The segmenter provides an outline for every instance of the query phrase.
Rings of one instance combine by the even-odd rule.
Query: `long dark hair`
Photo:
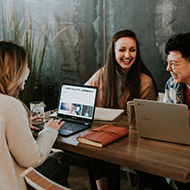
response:
[[[140,74],[143,73],[147,75],[152,78],[156,93],[158,96],[158,92],[156,83],[152,75],[145,65],[142,61],[141,57],[141,53],[139,47],[139,43],[134,32],[130,30],[123,30],[118,32],[112,37],[112,38],[109,45],[107,54],[107,58],[105,68],[105,74],[103,78],[105,89],[104,87],[103,100],[103,106],[105,107],[118,108],[118,103],[116,81],[116,65],[118,64],[115,58],[115,44],[117,40],[123,37],[129,37],[135,40],[136,41],[137,49],[137,53],[135,62],[132,65],[127,75],[127,78],[124,86],[129,88],[129,100],[133,100],[135,98],[140,98],[140,85],[141,81],[140,78]]]

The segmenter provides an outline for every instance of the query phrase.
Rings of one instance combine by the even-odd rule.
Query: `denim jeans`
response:
[[[69,171],[69,165],[65,155],[65,153],[61,152],[53,152],[55,153],[51,153],[47,159],[46,159],[44,163],[36,168],[36,170],[42,174],[46,177],[61,185],[65,186],[66,184]]]

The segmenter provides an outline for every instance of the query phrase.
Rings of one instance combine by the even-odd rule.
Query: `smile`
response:
[[[179,76],[175,73],[171,73],[171,75],[173,78],[177,78]]]
[[[121,59],[123,62],[128,63],[132,60],[126,59]]]

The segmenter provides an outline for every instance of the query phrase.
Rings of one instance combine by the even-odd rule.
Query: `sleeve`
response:
[[[170,84],[171,78],[166,82],[165,87],[165,89],[164,96],[162,100],[162,102],[170,102],[170,89],[169,91],[170,87]]]
[[[98,86],[98,77],[99,79],[98,74],[99,76],[98,72],[99,74],[98,70],[96,73],[91,76],[91,78],[84,84],[87,85],[94,86]]]
[[[18,101],[14,101],[9,101],[7,107],[9,107],[5,114],[6,132],[6,138],[9,150],[15,159],[19,164],[20,165],[24,167],[36,167],[42,164],[48,156],[55,141],[57,137],[58,133],[58,131],[52,128],[47,128],[40,132],[38,137],[37,140],[34,139],[31,131],[29,127],[28,117],[27,116],[26,111],[22,104]]]
[[[105,66],[101,68],[91,76],[91,77],[85,84],[85,85],[96,86],[100,89],[102,87],[101,82],[102,84],[102,79],[104,74]]]
[[[152,79],[148,76],[144,74],[143,74],[141,78],[141,85],[140,98],[142,99],[153,100],[157,100],[156,90],[155,89]]]

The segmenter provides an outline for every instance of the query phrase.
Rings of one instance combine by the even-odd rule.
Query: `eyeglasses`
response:
[[[186,63],[190,62],[190,60],[187,60],[183,62],[177,63],[172,63],[172,61],[171,61],[167,59],[166,58],[165,63],[167,67],[169,65],[173,71],[174,69],[175,71],[175,66],[185,63]]]

